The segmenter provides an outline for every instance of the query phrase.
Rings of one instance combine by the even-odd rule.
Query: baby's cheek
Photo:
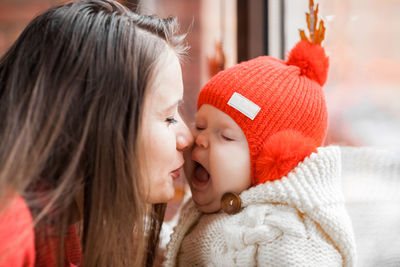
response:
[[[222,194],[232,190],[233,181],[237,178],[234,177],[234,172],[229,168],[219,168],[218,171],[213,172],[211,176],[212,181],[214,190],[217,194],[221,193]]]

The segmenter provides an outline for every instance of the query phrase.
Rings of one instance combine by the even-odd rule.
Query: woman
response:
[[[183,52],[182,37],[176,35],[177,24],[174,19],[162,19],[134,14],[113,0],[86,0],[52,8],[40,15],[31,22],[0,62],[0,174],[0,266],[74,266],[115,266],[152,265],[166,202],[174,196],[173,179],[178,177],[183,163],[182,151],[192,144],[192,136],[177,112],[183,92],[179,55]],[[76,232],[75,224],[81,229],[82,250]]]

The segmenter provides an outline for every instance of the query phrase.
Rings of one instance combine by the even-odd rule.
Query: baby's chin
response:
[[[214,202],[205,204],[201,204],[197,202],[196,201],[194,196],[192,196],[194,202],[197,209],[203,213],[214,213],[218,212],[221,208],[221,206],[220,202]]]

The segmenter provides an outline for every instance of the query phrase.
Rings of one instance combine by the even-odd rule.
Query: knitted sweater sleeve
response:
[[[34,266],[35,262],[35,253],[34,236],[32,218],[29,210],[24,200],[20,197],[16,197],[7,203],[0,212],[0,267],[13,266],[17,267],[21,266]]]
[[[249,206],[242,214],[240,219],[241,223],[230,224],[228,221],[223,228],[224,237],[227,248],[224,262],[231,258],[234,266],[342,266],[342,259],[340,254],[329,239],[310,218],[301,214],[293,208],[281,205],[263,205],[261,206]]]

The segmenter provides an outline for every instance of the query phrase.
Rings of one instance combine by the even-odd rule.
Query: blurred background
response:
[[[327,144],[338,144],[344,146],[370,147],[382,150],[392,150],[396,156],[400,154],[400,0],[319,0],[320,13],[326,24],[326,38],[323,43],[330,58],[330,68],[327,83],[324,88],[328,105],[330,120]],[[156,14],[162,17],[175,16],[179,18],[182,33],[187,33],[187,43],[191,48],[187,57],[183,64],[183,75],[185,90],[185,101],[184,112],[188,121],[192,121],[194,116],[197,96],[201,88],[211,76],[220,70],[242,61],[262,55],[270,55],[284,59],[287,53],[299,39],[298,29],[306,29],[305,14],[308,10],[308,0],[131,0],[118,0],[133,10],[146,14]],[[0,57],[4,54],[30,20],[40,12],[51,6],[66,1],[46,0],[0,0]],[[400,266],[400,244],[398,240],[394,250],[381,252],[379,257],[371,254],[375,247],[382,244],[371,243],[368,248],[357,242],[360,249],[360,266]],[[178,181],[175,199],[169,205],[166,220],[169,221],[176,212],[185,192],[185,184],[183,180]],[[389,166],[392,170],[387,176],[396,177],[395,183],[389,185],[399,192],[400,177],[396,176],[400,172],[397,162]],[[386,210],[382,222],[395,221],[400,223],[400,215],[393,220],[393,212]],[[354,196],[356,183],[348,183],[345,192],[348,196]],[[355,226],[356,238],[365,233]],[[358,208],[353,215],[363,217]],[[393,246],[393,240],[384,248]],[[399,231],[392,234],[400,238]],[[386,243],[385,239],[379,238],[380,242]],[[376,227],[385,225],[378,222]],[[353,199],[356,203],[360,199]]]
[[[323,43],[330,58],[330,67],[328,81],[324,88],[327,98],[330,117],[328,144],[386,147],[400,151],[400,0],[320,0],[320,14],[326,23],[327,30],[326,39]],[[308,0],[135,0],[118,0],[133,9],[146,14],[156,14],[163,17],[170,16],[178,16],[183,34],[187,31],[187,41],[191,48],[183,66],[183,73],[185,89],[185,114],[189,120],[193,119],[198,92],[212,74],[235,63],[262,55],[271,55],[282,59],[299,39],[298,29],[306,29],[305,14],[308,9]],[[65,2],[58,0],[0,0],[0,56],[4,54],[30,20],[41,11],[55,4]]]

